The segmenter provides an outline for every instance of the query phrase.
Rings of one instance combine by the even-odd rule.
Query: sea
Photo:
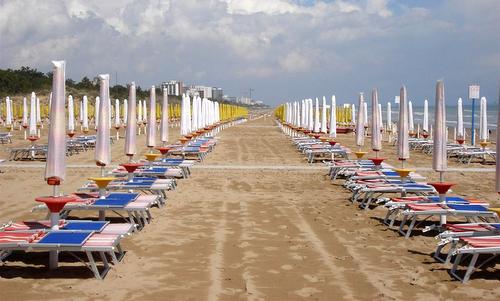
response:
[[[487,120],[488,128],[492,130],[496,130],[497,124],[498,105],[487,104]],[[472,128],[472,105],[470,101],[464,101],[463,108],[463,120],[465,128]],[[457,127],[457,105],[454,106],[446,106],[446,122],[449,127]],[[422,125],[424,112],[424,106],[417,106],[413,105],[413,115],[415,127],[419,124]],[[474,128],[479,128],[479,116],[480,112],[479,101],[475,101],[474,122]],[[391,113],[392,123],[397,122],[399,114],[399,108],[397,104],[391,103],[392,115]],[[429,125],[434,122],[434,107],[429,105],[428,109],[429,113]],[[383,114],[382,115],[384,123],[386,122],[387,114],[387,105],[382,105]]]

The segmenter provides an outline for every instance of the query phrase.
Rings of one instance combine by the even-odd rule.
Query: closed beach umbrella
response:
[[[303,126],[306,125],[305,103],[305,101],[303,100],[301,100],[301,127],[305,127]]]
[[[359,105],[358,103],[359,108],[357,117],[356,121],[356,125],[355,132],[356,130],[355,136],[356,144],[360,149],[364,144],[364,111],[363,113],[364,107],[364,97],[363,93],[360,93],[359,96]]]
[[[311,132],[312,131],[314,130],[314,125],[313,108],[312,99],[308,99],[308,119],[309,123],[308,128]]]
[[[500,110],[499,108],[497,115],[496,140],[496,154],[500,154],[500,130],[498,126],[500,123]],[[496,160],[496,192],[500,194],[500,160]],[[499,88],[499,93],[498,106],[500,109],[500,90]]]
[[[94,116],[94,120],[95,128],[96,130],[99,122],[100,106],[100,98],[98,95],[95,99]]]
[[[55,178],[60,181],[64,181],[65,177],[65,170],[66,166],[65,162],[66,156],[66,144],[65,121],[65,61],[52,61],[53,65],[52,100],[50,111],[50,123],[48,135],[48,147],[45,171],[45,179]]]
[[[351,107],[351,122],[354,124],[356,124],[357,119],[356,110],[355,104],[352,104]]]
[[[156,99],[155,86],[152,86],[150,92],[150,106],[149,119],[148,123],[149,125],[147,129],[147,145],[150,149],[151,148],[156,146]]]
[[[413,110],[413,106],[411,101],[409,101],[408,104],[408,118],[409,128],[409,132],[413,133],[414,131],[414,125]]]
[[[29,131],[29,135],[32,136],[36,136],[37,134],[37,128],[36,105],[36,96],[34,92],[32,92],[30,102],[30,116]]]
[[[398,140],[397,142],[398,146],[397,150],[398,158],[403,161],[410,158],[409,148],[408,125],[408,111],[407,92],[406,87],[402,86],[400,90],[399,118],[398,125]]]
[[[485,97],[481,97],[480,104],[480,140],[483,141],[487,141],[489,137],[488,138],[489,135],[487,125],[487,101]]]
[[[372,118],[371,123],[372,121],[371,134],[372,138],[371,143],[372,150],[376,152],[380,151],[382,149],[381,140],[381,133],[380,131],[381,121],[379,117],[378,92],[377,89],[373,89],[372,94]]]
[[[424,106],[423,121],[423,125],[422,127],[423,131],[428,132],[429,132],[429,121],[428,114],[429,116],[428,109],[428,101],[426,98],[424,101]]]
[[[195,131],[198,129],[198,119],[199,115],[198,108],[197,102],[198,104],[198,97],[194,97],[193,99],[192,114],[192,121],[191,119],[192,124],[191,126],[194,132]]]
[[[326,98],[327,97],[323,96],[322,109],[321,130],[322,133],[327,133],[327,115]]]
[[[122,109],[123,107],[123,122],[126,127],[128,120],[128,100],[126,99],[124,99]]]
[[[184,94],[182,95],[181,106],[181,124],[180,133],[181,135],[185,135],[187,134],[186,127],[186,95]],[[287,110],[287,119],[289,114]],[[288,108],[288,103],[287,106]]]
[[[115,127],[119,127],[121,126],[120,117],[120,104],[119,99],[115,99]]]
[[[337,135],[337,129],[336,122],[337,124],[336,117],[336,96],[334,95],[333,94],[331,98],[330,115],[330,127],[329,131],[330,137],[331,137],[335,138]]]
[[[142,112],[142,102],[140,99],[138,102],[137,113],[138,111],[137,117],[137,121],[140,123],[142,123],[142,115],[143,117]]]
[[[168,91],[165,87],[163,90],[162,108],[161,121],[161,140],[164,146],[168,141],[169,135],[169,129],[168,102]],[[197,107],[197,111],[199,112],[198,109]]]
[[[363,103],[363,125],[364,127],[368,127],[368,111],[367,104],[364,100]]]
[[[100,101],[98,109],[98,120],[97,135],[95,149],[95,154],[94,158],[97,165],[102,167],[111,164],[110,135],[110,120],[108,115],[109,113],[109,74],[99,74],[100,86]]]
[[[38,97],[36,97],[36,122],[39,123],[41,122],[40,105],[40,101]]]
[[[89,125],[88,124],[88,100],[86,94],[84,97],[83,95],[82,106],[83,110],[82,117],[82,127],[86,130],[88,130]]]
[[[148,121],[148,115],[147,104],[146,100],[143,100],[142,103],[143,108],[142,109],[142,115],[143,119],[141,120],[145,123],[149,122]]]
[[[136,153],[136,131],[137,131],[136,127],[137,123],[136,114],[136,89],[135,82],[132,82],[129,87],[129,95],[127,113],[127,126],[125,136],[125,155],[129,156],[131,160]]]
[[[444,88],[444,84],[442,81],[438,81],[436,87],[435,118],[434,122],[433,151],[433,169],[437,172],[441,173],[446,171],[447,167],[446,135],[446,122],[445,107]]]
[[[314,126],[314,132],[317,133],[318,133],[320,129],[319,127],[320,123],[319,117],[319,101],[317,97],[315,100],[315,109]]]
[[[386,118],[387,128],[388,130],[392,130],[392,113],[391,104],[389,101],[387,104],[387,114]]]
[[[383,124],[382,111],[382,107],[381,103],[378,103],[378,113],[379,117],[378,115],[379,121],[379,129],[382,130],[383,128]]]
[[[464,134],[463,115],[463,107],[462,98],[459,98],[457,102],[457,138],[459,139],[463,139],[465,138]]]
[[[68,98],[68,132],[70,132],[70,133],[74,132],[75,126],[74,107],[73,97],[70,95]]]
[[[25,96],[23,99],[23,109],[22,122],[22,126],[25,127],[28,125],[28,118],[27,101]]]

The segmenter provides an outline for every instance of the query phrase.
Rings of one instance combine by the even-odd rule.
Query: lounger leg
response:
[[[415,215],[412,220],[409,227],[408,228],[407,232],[406,233],[405,238],[409,238],[414,227],[417,220],[417,216]]]
[[[451,259],[455,250],[456,249],[458,244],[458,240],[454,240],[456,241],[453,241],[450,247],[449,253],[448,253],[446,258],[444,262],[445,264],[449,264],[451,261]]]
[[[400,224],[399,228],[399,232],[404,235],[405,234],[404,230],[404,226],[406,223],[408,217],[406,216],[408,215],[403,215],[403,218]]]
[[[95,278],[101,280],[102,280],[102,278],[99,272],[93,257],[91,252],[90,251],[86,251],[86,254],[88,258],[89,262],[90,268],[94,274]]]
[[[470,277],[470,276],[474,270],[475,266],[476,263],[479,255],[478,253],[474,253],[472,258],[465,275],[464,276],[462,283],[464,283],[468,281]]]

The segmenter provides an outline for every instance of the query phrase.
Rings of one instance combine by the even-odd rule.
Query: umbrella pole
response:
[[[444,205],[446,204],[446,192],[442,193],[440,193],[439,196],[440,203]],[[447,223],[447,216],[445,215],[441,215],[440,218],[440,226],[442,226]],[[444,181],[444,172],[440,171],[439,174],[439,180],[442,184]]]

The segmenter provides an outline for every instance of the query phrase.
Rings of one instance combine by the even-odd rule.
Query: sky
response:
[[[409,99],[420,105],[426,97],[433,103],[437,79],[444,79],[446,102],[455,102],[458,97],[467,98],[467,84],[476,83],[481,84],[481,94],[495,103],[498,99],[500,76],[500,0],[406,0],[340,0],[328,1],[294,0],[46,0],[0,0],[0,68],[34,67],[45,72],[51,69],[51,60],[67,60],[66,76],[78,80],[85,76],[93,77],[101,73],[110,73],[112,83],[126,84],[133,81],[144,87],[174,79],[187,83],[222,87],[227,95],[246,96],[251,87],[253,97],[271,105],[307,98],[336,95],[338,103],[356,102],[359,91],[369,95],[372,88],[378,88],[381,101],[392,101],[403,83],[407,86]]]

